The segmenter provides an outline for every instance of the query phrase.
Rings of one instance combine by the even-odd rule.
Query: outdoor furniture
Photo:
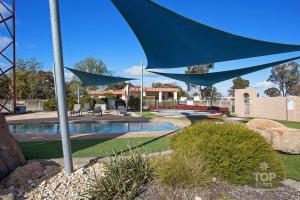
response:
[[[92,111],[92,115],[98,114],[102,115],[103,109],[102,111],[102,106],[100,106],[104,104],[95,104],[95,106],[93,110]]]
[[[87,113],[91,111],[91,108],[89,103],[84,103],[82,110],[82,112],[87,112]]]
[[[80,116],[81,114],[81,108],[80,104],[74,104],[73,110],[71,111],[70,112],[70,116],[74,116],[75,115]]]
[[[106,104],[99,104],[101,107],[103,115],[105,113],[109,113],[109,110],[108,112]]]
[[[119,115],[124,114],[122,115],[127,115],[127,111],[125,107],[126,106],[118,106],[118,109]]]

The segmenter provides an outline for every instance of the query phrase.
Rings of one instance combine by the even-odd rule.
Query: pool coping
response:
[[[75,123],[96,122],[100,122],[98,123],[105,122],[103,123],[112,122],[110,123],[119,122],[137,122],[168,123],[178,127],[178,130],[162,131],[137,132],[118,133],[108,134],[91,134],[87,133],[81,134],[70,134],[71,140],[102,139],[125,138],[153,137],[159,137],[166,136],[174,134],[181,129],[191,124],[188,120],[169,119],[157,118],[151,119],[139,118],[135,118],[135,120],[100,120],[95,119],[90,121],[84,120],[86,121],[76,120],[71,120],[70,123]],[[19,134],[13,134],[16,140],[20,142],[25,142],[48,141],[56,141],[61,140],[61,134],[23,134],[25,135]],[[6,124],[19,124],[34,123],[32,122],[24,121],[20,121],[16,123],[13,121],[11,121]],[[33,122],[36,123],[57,123],[57,121],[45,122],[46,121]]]

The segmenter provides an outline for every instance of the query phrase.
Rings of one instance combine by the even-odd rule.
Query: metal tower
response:
[[[16,110],[16,42],[15,37],[16,39],[15,30],[15,0],[0,0],[0,112],[5,112],[14,113]]]

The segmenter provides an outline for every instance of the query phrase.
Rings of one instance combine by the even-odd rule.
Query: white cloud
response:
[[[140,77],[141,75],[141,67],[136,65],[133,66],[129,68],[125,69],[126,74],[131,75],[129,76]],[[157,76],[158,76],[158,75],[151,73],[145,70],[144,71],[144,76],[152,77]],[[152,70],[155,71],[159,72],[159,70]]]
[[[268,81],[264,81],[262,82],[256,83],[253,87],[257,88],[258,89],[267,89],[272,87],[276,87],[277,86],[273,83]]]
[[[69,81],[68,82],[72,80],[73,76],[73,73],[67,70],[66,69],[64,73],[65,77],[65,81]]]
[[[0,36],[0,48],[3,48],[12,41],[11,40],[9,37],[5,36]]]

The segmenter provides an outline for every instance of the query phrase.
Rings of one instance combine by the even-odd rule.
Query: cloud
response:
[[[256,83],[253,87],[257,88],[258,89],[267,89],[272,87],[276,87],[277,86],[273,83],[268,81],[264,81],[262,82]]]
[[[66,69],[64,73],[65,77],[65,81],[69,81],[68,82],[72,80],[73,76],[73,73],[67,70]]]
[[[6,36],[0,36],[0,48],[4,48],[5,46],[11,42],[11,38],[10,38]]]
[[[129,68],[125,69],[126,74],[131,75],[129,76],[140,77],[141,75],[141,67],[136,65],[133,66]],[[151,73],[145,70],[144,72],[144,76],[153,77],[158,76],[158,75]],[[159,70],[155,70],[158,72],[159,72]]]

